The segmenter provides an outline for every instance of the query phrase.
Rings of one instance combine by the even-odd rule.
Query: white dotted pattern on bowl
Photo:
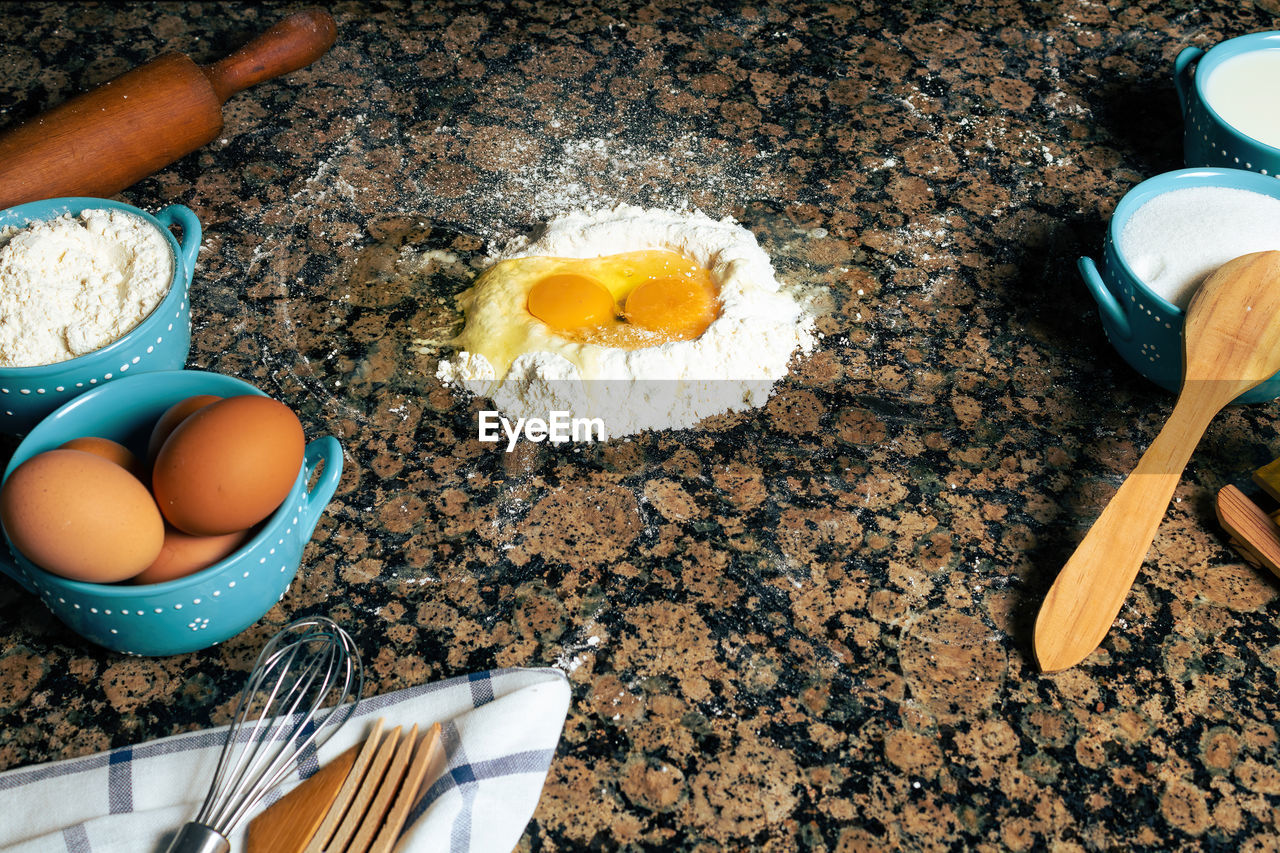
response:
[[[42,586],[33,578],[27,576],[47,608],[56,615],[69,606],[74,611],[86,611],[96,617],[113,617],[113,621],[125,617],[142,617],[149,614],[142,608],[125,608],[116,610],[81,604],[56,595],[49,589]],[[185,607],[196,607],[207,606],[204,597],[197,597],[172,602],[164,606],[151,608],[151,615],[163,615],[167,610],[180,611]],[[193,615],[185,627],[194,632],[202,631],[208,628],[212,617],[203,615]],[[287,542],[285,537],[291,534],[298,521],[296,514],[282,536],[278,538],[275,546],[269,549],[272,555]],[[237,580],[226,581],[223,589],[214,589],[209,594],[215,599],[221,598],[222,593],[236,588]],[[287,573],[289,568],[288,562],[282,562],[279,567],[279,573]],[[290,588],[291,582],[281,593],[276,602],[281,601]],[[119,629],[115,627],[107,627],[111,635],[119,635]],[[246,571],[241,574],[241,580],[249,578],[252,572]],[[305,505],[298,505],[299,514],[305,509]],[[259,565],[265,564],[266,558],[259,559]],[[139,654],[125,649],[125,654]]]
[[[1135,305],[1137,309],[1142,311],[1152,318],[1157,325],[1162,325],[1166,329],[1172,330],[1172,323],[1168,321],[1163,321],[1149,308],[1142,303],[1137,302],[1136,296],[1134,291],[1130,290],[1129,295],[1130,302]]]
[[[6,397],[13,394],[24,395],[36,394],[41,395],[52,392],[63,393],[67,390],[66,386],[58,385],[51,389],[44,387],[35,387],[13,388],[0,386],[0,397]],[[95,385],[102,381],[107,381],[114,377],[116,372],[123,373],[127,372],[131,366],[139,364],[144,356],[134,356],[126,363],[120,365],[118,371],[108,372],[99,377],[92,377],[86,380],[78,381],[73,386],[77,389],[84,388],[86,384]],[[181,320],[188,304],[184,301],[180,303],[177,313],[173,316],[175,320]],[[146,348],[145,355],[153,354],[155,346],[163,342],[164,336],[158,336],[153,344]],[[14,411],[6,408],[3,412],[5,416],[12,417],[16,415]],[[174,324],[169,322],[167,330],[172,331]]]
[[[1193,110],[1193,129],[1200,134],[1203,141],[1208,143],[1210,147],[1218,149],[1219,155],[1224,158],[1231,157],[1236,165],[1242,165],[1247,170],[1254,170],[1253,164],[1247,161],[1242,164],[1239,157],[1232,157],[1225,148],[1221,148],[1216,138],[1211,137],[1210,130],[1215,129],[1207,126],[1202,121],[1202,115],[1200,111]],[[1268,169],[1259,169],[1258,172],[1263,175],[1270,175]],[[1273,177],[1280,179],[1280,172]]]

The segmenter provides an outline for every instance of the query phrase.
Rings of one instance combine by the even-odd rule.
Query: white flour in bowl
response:
[[[1120,230],[1118,250],[1137,277],[1153,291],[1181,309],[1186,309],[1195,291],[1208,275],[1228,261],[1248,253],[1280,249],[1280,199],[1252,191],[1233,188],[1204,186],[1173,190],[1156,196],[1140,206]]]
[[[150,314],[164,297],[173,279],[174,259],[164,235],[142,218],[119,210],[91,209],[74,218],[70,213],[21,228],[10,226],[0,230],[0,367],[22,367],[57,363],[94,351],[122,337]]]

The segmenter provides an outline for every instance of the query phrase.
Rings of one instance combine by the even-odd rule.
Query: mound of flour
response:
[[[767,401],[775,383],[786,375],[792,355],[811,353],[816,343],[814,312],[805,299],[779,282],[769,258],[749,231],[729,218],[716,220],[697,212],[678,212],[623,205],[604,210],[571,212],[550,221],[536,239],[519,238],[494,255],[492,261],[531,256],[587,258],[647,249],[665,249],[682,253],[708,269],[720,292],[721,313],[698,339],[627,350],[592,344],[567,344],[558,351],[529,351],[516,358],[505,376],[497,376],[493,365],[481,354],[464,349],[438,363],[437,375],[442,381],[487,398],[508,418],[547,418],[550,412],[569,412],[575,417],[601,419],[606,437],[619,437],[650,429],[677,429],[693,426],[706,417],[758,407]],[[468,326],[490,311],[524,311],[524,305],[485,304],[483,294],[467,292],[459,300],[468,308]]]

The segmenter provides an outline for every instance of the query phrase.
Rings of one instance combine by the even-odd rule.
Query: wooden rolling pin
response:
[[[199,66],[184,54],[168,53],[38,116],[0,135],[0,209],[38,199],[68,196],[109,197],[212,141],[223,128],[222,106],[228,97],[250,86],[306,66],[322,56],[336,40],[336,25],[327,11],[311,10],[292,14],[229,57],[209,66]]]

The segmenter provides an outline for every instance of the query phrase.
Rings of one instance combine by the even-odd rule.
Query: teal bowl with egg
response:
[[[284,595],[297,573],[306,544],[337,486],[342,470],[342,449],[336,438],[327,435],[307,443],[303,462],[289,493],[277,510],[258,526],[249,540],[225,559],[185,577],[153,584],[93,583],[67,579],[41,569],[19,552],[5,533],[9,559],[0,559],[0,569],[29,592],[35,594],[61,622],[88,640],[117,652],[147,656],[174,655],[203,649],[233,637],[255,623]],[[224,397],[264,393],[251,384],[227,375],[193,370],[138,373],[97,386],[63,405],[33,428],[19,445],[3,474],[5,481],[23,461],[77,437],[93,435],[121,442],[143,460],[152,427],[169,406],[195,395],[208,394]]]
[[[1184,123],[1184,162],[1187,167],[1205,166],[1243,169],[1274,177],[1280,176],[1280,147],[1247,134],[1232,124],[1212,102],[1209,81],[1226,63],[1260,51],[1280,51],[1280,31],[1269,31],[1250,34],[1226,40],[1205,51],[1196,47],[1187,47],[1180,52],[1174,62],[1174,83],[1181,105]],[[1258,85],[1273,91],[1277,81],[1259,81]]]
[[[1086,256],[1079,259],[1078,268],[1087,288],[1097,304],[1103,328],[1110,343],[1123,359],[1140,374],[1163,388],[1176,393],[1181,389],[1183,364],[1183,330],[1185,311],[1145,284],[1120,249],[1122,232],[1134,213],[1146,203],[1165,193],[1192,187],[1216,187],[1251,191],[1280,200],[1280,180],[1247,170],[1214,168],[1189,168],[1162,174],[1142,182],[1125,194],[1117,205],[1106,230],[1101,264]],[[1280,397],[1280,373],[1235,399],[1237,404],[1266,402]]]
[[[189,292],[202,235],[201,225],[193,211],[181,205],[171,205],[152,215],[134,206],[106,199],[75,197],[30,202],[0,211],[0,229],[10,226],[21,228],[33,222],[51,219],[68,212],[74,216],[87,209],[113,209],[136,215],[162,233],[172,253],[173,275],[169,290],[152,312],[122,337],[94,351],[64,361],[38,366],[0,367],[0,432],[21,436],[47,415],[79,394],[117,378],[140,372],[179,369],[185,364],[191,346],[191,319]],[[170,229],[175,226],[181,230],[177,238]]]

